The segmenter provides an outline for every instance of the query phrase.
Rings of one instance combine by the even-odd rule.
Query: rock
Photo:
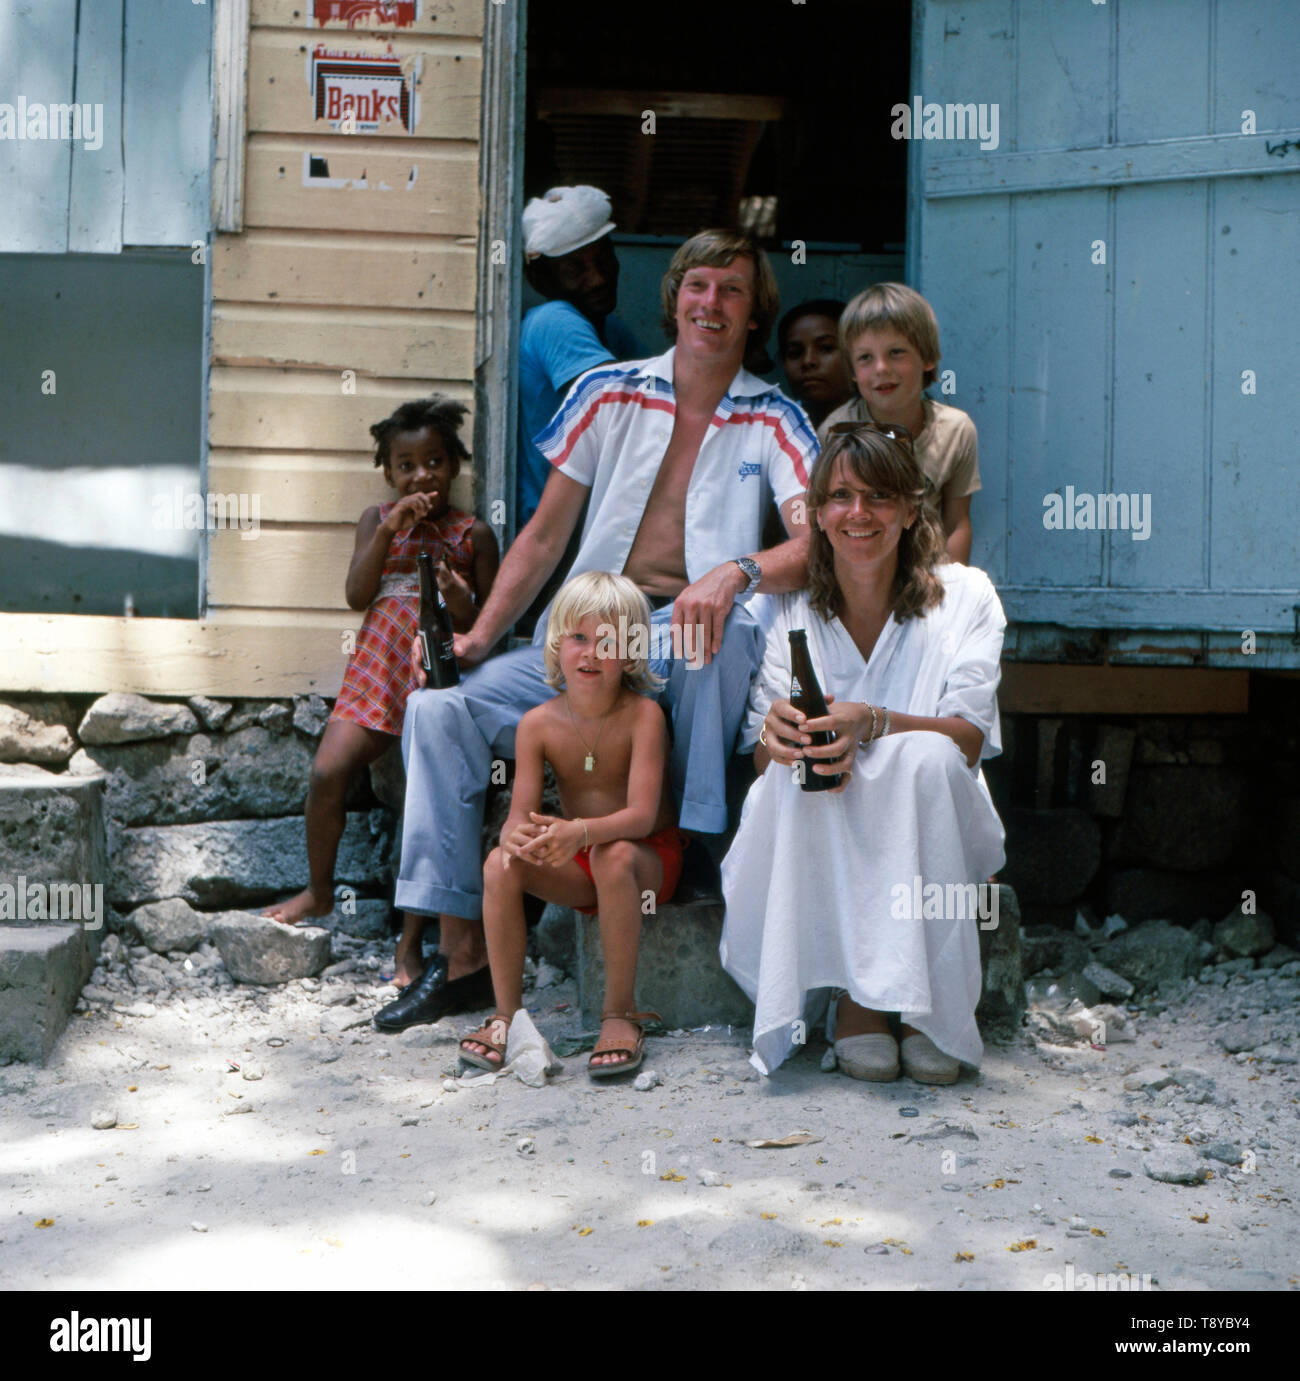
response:
[[[196,732],[199,726],[196,717],[186,705],[160,704],[135,694],[113,692],[101,697],[92,704],[79,726],[78,736],[84,745],[117,744]]]
[[[1277,944],[1266,954],[1260,957],[1258,965],[1262,968],[1275,969],[1300,960],[1300,953],[1284,944]]]
[[[1143,1158],[1143,1169],[1147,1176],[1155,1180],[1168,1183],[1193,1185],[1203,1183],[1208,1177],[1209,1171],[1199,1160],[1192,1148],[1184,1146],[1154,1149]]]
[[[1044,972],[1058,973],[1073,969],[1082,969],[1090,962],[1091,948],[1072,932],[1047,925],[1030,925],[1022,928],[1021,937],[1022,965],[1026,977]]]
[[[207,1233],[209,1230],[208,1226],[198,1221],[192,1221],[190,1225],[191,1229],[197,1233]]]
[[[976,1016],[981,1031],[988,1035],[998,1032],[1009,1035],[1019,1029],[1025,1006],[1024,978],[1020,935],[1021,931],[1019,905],[1014,889],[1007,885],[998,885],[995,893],[996,911],[988,918],[997,922],[987,930],[980,924],[979,939],[983,981]]]
[[[105,836],[101,780],[76,779],[32,765],[0,764],[0,877],[11,882],[25,876],[27,883],[66,883],[75,880],[98,881],[106,877]]]
[[[1260,912],[1252,914],[1244,913],[1240,904],[1214,927],[1213,940],[1215,944],[1236,956],[1249,957],[1266,955],[1274,946],[1274,924],[1267,914]]]
[[[1116,1179],[1126,1179],[1132,1177],[1132,1172],[1121,1169],[1111,1169],[1108,1173],[1108,1177]]]
[[[1243,837],[1249,821],[1247,778],[1235,769],[1211,766],[1165,765],[1136,768],[1131,775],[1117,849],[1125,858],[1176,871],[1210,870],[1220,867],[1230,859]]]
[[[432,1206],[437,1202],[438,1196],[436,1191],[428,1191],[425,1195],[422,1202],[426,1206]]]
[[[559,970],[543,960],[538,966],[535,981],[535,986],[538,990],[554,986],[563,981],[563,975]]]
[[[1271,1028],[1258,1021],[1249,1021],[1224,1028],[1215,1038],[1217,1044],[1227,1052],[1232,1054],[1249,1052],[1268,1042],[1272,1035]]]
[[[294,707],[292,715],[292,724],[295,729],[310,738],[317,739],[322,735],[330,716],[330,708],[320,695],[312,694],[308,696],[294,696]]]
[[[92,1113],[90,1125],[93,1129],[100,1130],[110,1129],[117,1125],[118,1115],[115,1110],[97,1110]]]
[[[319,1029],[324,1034],[338,1034],[355,1026],[360,1026],[369,1023],[369,1016],[341,1008],[331,1008],[322,1013],[319,1022]]]
[[[1105,764],[1105,783],[1089,783],[1088,809],[1095,816],[1116,819],[1122,817],[1137,731],[1128,727],[1104,724],[1098,728],[1093,757]]]
[[[118,830],[110,864],[110,897],[116,904],[128,906],[180,895],[195,905],[218,907],[286,895],[308,883],[303,817],[275,819],[249,819]],[[353,887],[384,885],[388,844],[383,813],[349,814],[340,844],[335,877]]]
[[[656,1071],[650,1070],[643,1070],[637,1074],[633,1082],[633,1089],[639,1092],[649,1092],[661,1084],[662,1080]]]
[[[335,1007],[349,1005],[355,1002],[356,996],[355,990],[342,986],[337,986],[325,991],[322,998],[324,1005],[328,1007]]]
[[[1175,1075],[1169,1071],[1158,1068],[1148,1067],[1126,1077],[1123,1082],[1123,1089],[1131,1091],[1142,1091],[1155,1092],[1178,1083]]]
[[[1242,1157],[1241,1148],[1234,1143],[1227,1141],[1216,1141],[1201,1147],[1199,1153],[1202,1158],[1209,1159],[1234,1167],[1240,1164]]]
[[[1125,1013],[1110,1004],[1098,1003],[1090,1007],[1083,1007],[1078,1011],[1067,1010],[1064,1017],[1070,1024],[1076,1035],[1093,1043],[1104,1045],[1131,1041],[1135,1038],[1129,1029]]]
[[[1134,986],[1126,979],[1109,968],[1094,960],[1085,965],[1081,975],[1092,984],[1103,997],[1125,1000],[1132,997],[1135,991]]]
[[[725,1183],[723,1176],[714,1170],[708,1169],[702,1169],[697,1172],[698,1182],[705,1187],[722,1187]]]
[[[319,973],[330,960],[330,937],[328,931],[315,927],[287,927],[263,917],[239,912],[226,912],[214,917],[209,932],[218,949],[227,970],[238,983],[276,984]]]
[[[978,1141],[979,1137],[970,1124],[952,1124],[946,1122],[929,1130],[911,1135],[906,1138],[904,1144],[922,1143],[942,1140],[959,1139]]]
[[[264,1073],[259,1065],[245,1063],[241,1068],[241,1077],[243,1081],[259,1081],[264,1077]]]
[[[288,708],[277,703],[268,704],[258,715],[257,720],[258,724],[278,735],[287,735],[292,725],[292,714]]]
[[[246,1100],[241,1100],[230,1106],[226,1106],[223,1110],[224,1115],[236,1115],[252,1113],[255,1106]]]
[[[538,948],[542,958],[555,968],[565,973],[577,972],[575,913],[568,908],[550,902],[544,910],[537,927],[536,933]]]
[[[526,1136],[518,1141],[515,1148],[518,1154],[530,1156],[535,1154],[536,1146],[534,1138],[530,1136]]]
[[[396,744],[369,765],[369,775],[371,788],[377,799],[392,810],[400,814],[404,808],[406,781],[400,747]]]
[[[1088,813],[1075,807],[1047,810],[1013,807],[1005,812],[1007,865],[1002,876],[1014,887],[1021,904],[1067,904],[1079,899],[1096,872],[1101,859],[1100,829]]]
[[[209,820],[296,815],[301,813],[310,782],[312,748],[297,738],[277,738],[265,728],[252,727],[214,739],[203,733],[180,739],[91,747],[75,753],[68,770],[78,775],[105,774],[105,801],[109,816],[122,826],[186,824]]]
[[[188,697],[187,703],[206,729],[217,732],[230,716],[233,708],[231,703],[217,700],[201,695]]]
[[[439,1043],[440,1037],[435,1025],[421,1025],[410,1027],[399,1033],[397,1039],[399,1046],[406,1049],[421,1048],[429,1048]]]
[[[76,748],[76,742],[69,730],[61,724],[49,724],[34,718],[21,708],[5,703],[0,703],[0,763],[62,764],[68,760]]]
[[[1195,975],[1200,967],[1198,941],[1187,931],[1162,920],[1154,920],[1124,932],[1110,941],[1102,952],[1107,966],[1134,984],[1139,991],[1150,991],[1162,984],[1175,982]]]
[[[179,951],[192,952],[206,936],[207,918],[180,898],[174,897],[139,907],[130,913],[129,920],[146,946],[159,955]]]

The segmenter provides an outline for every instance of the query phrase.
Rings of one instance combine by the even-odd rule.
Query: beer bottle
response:
[[[459,681],[458,665],[453,650],[453,631],[449,614],[441,592],[438,588],[431,554],[422,551],[417,557],[420,586],[419,638],[421,645],[422,662],[430,688],[439,689],[455,686]]]
[[[792,705],[810,719],[827,716],[828,708],[812,665],[805,629],[793,629],[789,632],[792,678],[789,698]],[[825,775],[812,772],[813,764],[821,760],[806,757],[801,759],[804,769],[801,785],[804,791],[819,791],[831,789],[839,785],[843,774]],[[809,731],[813,746],[826,746],[834,740],[835,735],[829,731]]]

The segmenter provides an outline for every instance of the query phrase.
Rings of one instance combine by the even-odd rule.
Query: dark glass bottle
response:
[[[449,613],[442,595],[437,586],[432,557],[428,552],[421,552],[417,558],[420,584],[419,638],[421,643],[422,662],[429,688],[440,689],[456,685],[459,681],[458,665],[453,650],[453,631]]]
[[[791,704],[811,720],[828,715],[828,707],[813,667],[807,644],[806,630],[794,629],[789,632],[792,675],[790,697]],[[819,791],[832,789],[840,784],[843,774],[827,775],[815,773],[811,768],[819,759],[805,758],[800,760],[805,768],[801,785],[804,791]],[[829,731],[810,732],[813,746],[824,746],[833,742],[835,735]]]

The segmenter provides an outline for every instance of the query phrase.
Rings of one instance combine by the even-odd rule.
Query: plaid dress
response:
[[[414,687],[409,668],[410,648],[417,632],[419,601],[417,557],[427,550],[435,563],[444,558],[449,568],[473,584],[472,514],[450,507],[440,518],[423,520],[393,537],[378,592],[367,611],[331,719],[342,719],[400,737],[407,696]],[[379,506],[381,522],[394,505],[390,503]]]

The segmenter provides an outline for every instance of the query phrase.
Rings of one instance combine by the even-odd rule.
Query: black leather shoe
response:
[[[373,1018],[374,1029],[388,1033],[395,1033],[416,1025],[434,1023],[444,1016],[478,1009],[493,1002],[494,995],[489,966],[449,982],[445,958],[441,963],[431,961],[420,979],[411,985],[396,999],[378,1011]]]

